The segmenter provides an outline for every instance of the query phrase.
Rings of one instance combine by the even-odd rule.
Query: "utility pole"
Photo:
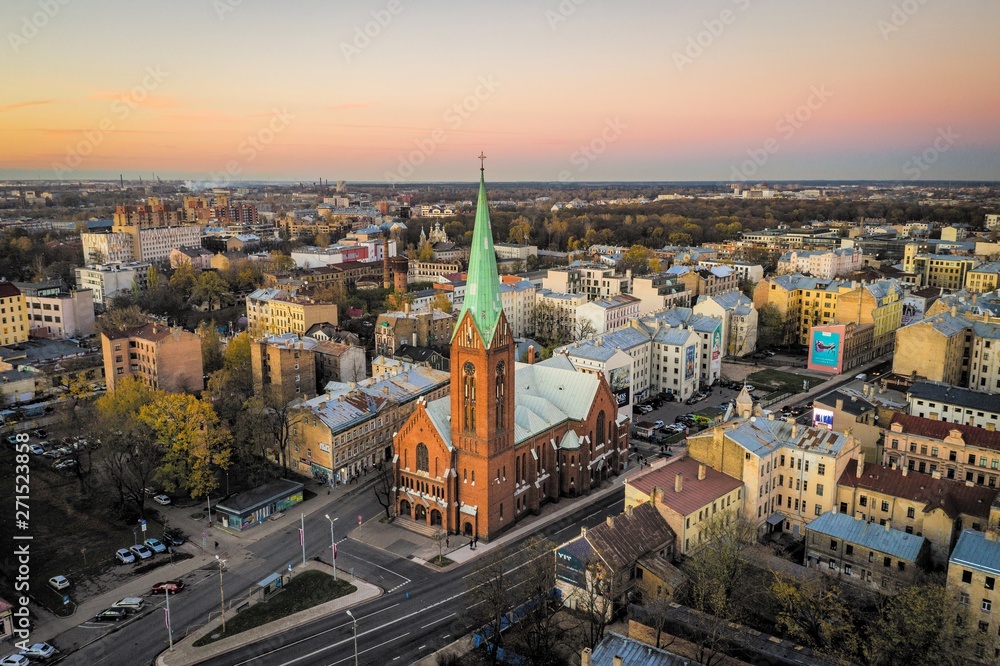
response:
[[[220,594],[221,608],[222,630],[224,635],[226,631],[225,606],[223,583],[223,566],[226,561],[222,559],[216,554],[216,559],[219,563],[219,576]]]

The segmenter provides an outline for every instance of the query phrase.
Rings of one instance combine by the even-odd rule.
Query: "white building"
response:
[[[1000,419],[1000,394],[994,392],[978,391],[937,382],[921,380],[914,383],[906,392],[910,415],[931,419],[974,426],[988,430],[997,430]]]
[[[587,297],[582,294],[574,294],[555,292],[544,288],[536,289],[536,299],[534,323],[534,333],[545,338],[556,339],[571,339],[576,337],[576,312],[579,307],[587,302]]]
[[[89,265],[122,262],[130,262],[135,260],[133,238],[129,233],[81,233],[84,258],[84,264]]]
[[[501,282],[500,291],[503,311],[507,318],[514,337],[524,337],[535,334],[536,288],[532,282],[526,280],[510,281]]]
[[[739,292],[728,292],[714,296],[700,296],[693,309],[695,313],[711,317],[721,318],[723,322],[723,338],[725,345],[725,356],[740,357],[755,351],[758,334],[758,313],[751,299]]]
[[[499,260],[516,260],[527,261],[528,257],[533,256],[537,258],[538,254],[538,250],[537,246],[531,245],[522,245],[506,243],[494,243],[496,255]]]
[[[554,292],[570,294],[584,294],[589,299],[615,296],[619,294],[629,292],[631,283],[631,271],[627,271],[625,275],[617,275],[614,268],[601,265],[575,262],[566,268],[549,269],[546,276],[543,280],[542,287]]]
[[[639,315],[645,315],[655,311],[677,306],[686,307],[690,305],[691,292],[687,288],[675,275],[663,273],[638,277],[634,277],[632,283],[632,295],[640,300]]]
[[[34,337],[54,339],[63,339],[89,336],[95,334],[95,319],[94,296],[92,290],[86,289],[69,292],[62,289],[61,281],[46,283],[14,283],[24,296],[30,336]]]
[[[201,240],[201,231],[198,225],[183,225],[178,226],[140,228],[138,232],[138,252],[133,260],[152,262],[168,260],[171,252],[175,248],[200,246]]]
[[[780,257],[777,267],[777,274],[806,273],[813,277],[823,279],[832,279],[860,269],[862,265],[862,251],[854,247],[828,250],[806,251],[793,251],[785,253]]]
[[[727,266],[742,280],[750,281],[755,283],[761,281],[764,277],[764,270],[762,266],[751,264],[744,262],[725,262],[710,260],[704,260],[697,263],[698,267],[710,270],[720,266]]]
[[[608,298],[599,298],[579,306],[576,311],[576,328],[577,332],[589,330],[593,334],[600,334],[623,327],[632,319],[640,315],[640,299],[627,294],[621,294]]]
[[[986,214],[985,219],[985,225],[987,229],[994,230],[1000,228],[1000,214],[994,214]]]
[[[120,263],[87,266],[75,269],[77,289],[92,291],[94,304],[99,307],[106,307],[115,295],[135,289],[141,293],[147,289],[148,272],[151,265],[147,262],[136,262]]]

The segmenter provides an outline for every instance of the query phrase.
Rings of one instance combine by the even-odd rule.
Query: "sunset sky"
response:
[[[375,1],[271,0],[5,0],[0,22],[0,178],[152,177],[192,179],[403,181],[473,180],[482,149],[492,181],[884,179],[1000,180],[999,3],[980,0],[840,0],[826,3],[785,0],[583,0]]]

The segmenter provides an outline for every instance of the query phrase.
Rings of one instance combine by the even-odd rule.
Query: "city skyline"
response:
[[[1000,7],[963,0],[945,5],[914,0],[875,6],[855,0],[828,7],[730,0],[688,6],[635,2],[629,7],[583,0],[474,7],[451,2],[418,8],[405,1],[274,6],[237,0],[187,0],[160,7],[108,1],[85,4],[17,0],[1,20],[7,51],[0,67],[7,85],[0,95],[0,179],[172,178],[219,184],[253,180],[337,180],[410,183],[472,180],[475,154],[487,151],[494,182],[533,181],[1000,180],[1000,136],[994,123],[1000,109],[1000,90],[982,83],[1000,50],[989,29],[1000,21]]]

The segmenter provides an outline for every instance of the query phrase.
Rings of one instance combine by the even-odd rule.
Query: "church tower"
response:
[[[514,522],[514,381],[515,361],[512,331],[502,310],[500,284],[490,221],[483,166],[481,176],[466,288],[466,294],[451,343],[451,419],[452,441],[457,453],[455,482],[460,485],[458,495],[467,507],[461,518],[463,523],[470,517],[469,512],[475,507],[474,533],[487,538]],[[460,506],[452,508],[457,512],[463,511]]]

